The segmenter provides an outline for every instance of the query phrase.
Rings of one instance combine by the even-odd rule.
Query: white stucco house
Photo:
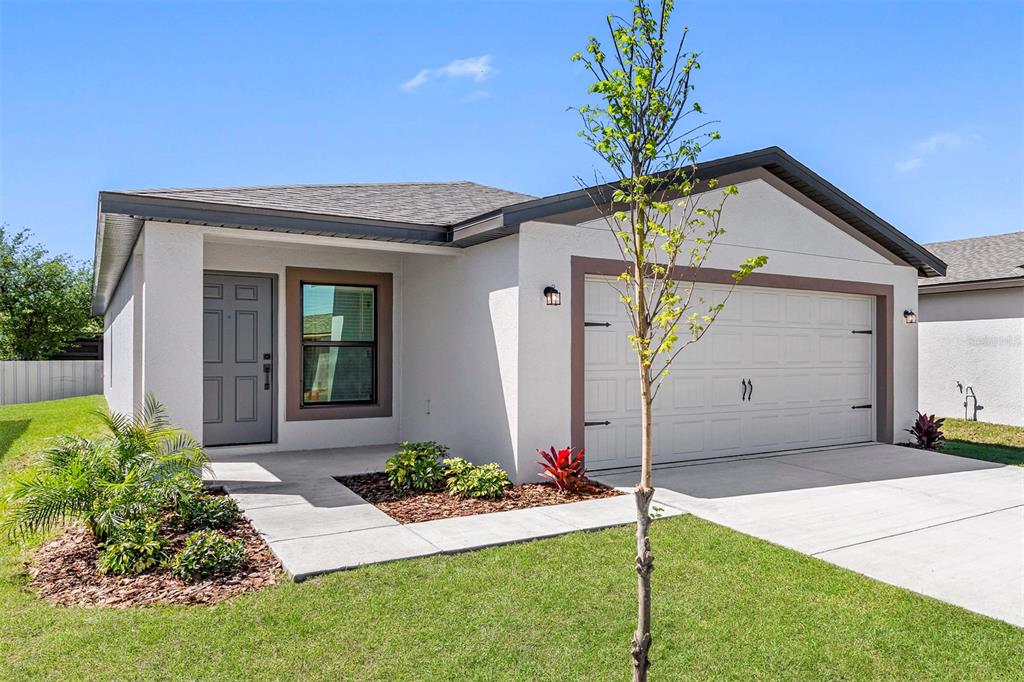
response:
[[[537,198],[467,182],[118,191],[100,192],[96,241],[94,310],[105,318],[105,394],[113,410],[129,410],[150,391],[169,408],[172,418],[211,446],[243,453],[330,448],[430,439],[449,443],[454,453],[475,461],[498,461],[517,480],[534,480],[538,447],[584,445],[592,471],[636,464],[639,416],[625,316],[606,279],[623,271],[617,247],[586,193],[579,191]],[[725,234],[717,244],[698,285],[706,297],[720,296],[736,265],[752,255],[768,255],[769,265],[743,282],[711,332],[681,356],[656,405],[656,461],[671,462],[874,441],[891,442],[910,423],[918,403],[918,329],[903,314],[918,307],[918,279],[945,275],[945,263],[777,147],[702,163],[700,175],[740,186],[724,213]],[[549,304],[548,287],[559,292],[560,305]]]
[[[930,244],[926,247],[949,264],[945,277],[920,279],[919,286],[920,403],[922,410],[939,415],[1020,426],[1024,425],[1024,231],[1005,234]]]

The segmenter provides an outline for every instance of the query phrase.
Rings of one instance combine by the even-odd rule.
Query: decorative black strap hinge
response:
[[[601,426],[610,425],[611,421],[605,420],[603,421],[585,421],[584,424],[585,427],[594,426]]]
[[[851,406],[851,409],[868,409],[872,408],[872,404],[865,404],[863,405],[859,405]]]
[[[584,322],[584,327],[611,327],[611,322]]]
[[[852,330],[851,333],[854,334],[865,334],[870,335],[874,332],[871,330]]]

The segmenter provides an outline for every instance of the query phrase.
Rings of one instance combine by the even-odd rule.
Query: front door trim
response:
[[[892,443],[894,438],[893,344],[893,285],[875,283],[755,272],[744,279],[738,286],[746,286],[875,296],[875,361],[876,423],[876,438],[879,442]],[[585,390],[585,279],[587,275],[617,276],[630,267],[621,260],[575,256],[571,256],[570,312],[571,320],[570,360],[571,383],[570,415],[572,444],[577,448],[585,445]],[[672,272],[673,278],[683,281],[716,284],[732,284],[732,270],[704,267],[697,270],[677,265]]]

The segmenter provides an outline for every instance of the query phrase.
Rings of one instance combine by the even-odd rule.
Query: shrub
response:
[[[448,469],[445,473],[449,494],[464,498],[478,498],[497,499],[503,497],[505,487],[510,484],[507,474],[495,463],[478,466],[472,464],[461,458],[450,458],[443,460]]]
[[[921,449],[936,450],[941,447],[944,442],[944,436],[941,430],[944,420],[943,418],[936,419],[935,415],[928,415],[917,411],[917,418],[912,428],[905,430],[915,438],[915,446]]]
[[[100,572],[121,575],[136,574],[163,563],[166,558],[167,541],[160,535],[158,522],[154,518],[148,519],[129,519],[122,524],[101,547],[98,562]]]
[[[16,478],[10,497],[12,504],[3,528],[12,535],[46,530],[69,519],[81,520],[100,543],[104,543],[129,519],[154,517],[179,495],[182,483],[190,478],[199,480],[198,471],[207,461],[198,443],[190,436],[171,425],[162,405],[148,394],[144,404],[133,416],[107,412],[100,414],[108,431],[106,436],[91,440],[79,437],[64,437],[43,453],[40,463]]]
[[[581,448],[577,451],[573,448],[557,450],[552,446],[549,452],[542,450],[537,451],[544,460],[538,463],[542,466],[543,470],[539,475],[552,481],[560,492],[573,493],[579,491],[587,481],[584,459],[585,450]]]
[[[448,447],[432,441],[426,442],[412,443],[402,442],[400,451],[386,462],[385,472],[392,489],[432,490],[444,479],[444,471],[441,460],[448,451]]]
[[[178,518],[182,527],[188,530],[207,528],[219,529],[228,527],[238,519],[240,512],[238,505],[232,498],[222,495],[213,495],[203,491],[196,495],[184,498],[178,503],[177,510]]]
[[[187,581],[229,573],[241,565],[245,558],[245,547],[241,540],[230,539],[220,533],[210,530],[199,530],[188,535],[182,549],[175,555],[170,564],[171,570],[178,576]]]

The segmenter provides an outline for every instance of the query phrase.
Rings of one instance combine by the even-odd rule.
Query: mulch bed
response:
[[[279,582],[282,568],[265,542],[246,520],[241,518],[232,525],[218,531],[233,539],[241,539],[245,545],[247,558],[236,572],[190,583],[181,579],[166,568],[155,568],[134,576],[120,576],[99,573],[97,569],[98,550],[90,533],[80,525],[70,526],[62,536],[40,547],[27,567],[30,584],[42,598],[57,605],[128,607],[162,604],[212,604],[243,593],[255,591]],[[179,549],[187,533],[167,533],[173,551]]]
[[[552,484],[544,483],[515,485],[507,487],[503,498],[494,500],[482,499],[464,499],[453,496],[443,490],[425,492],[411,491],[397,491],[391,488],[385,473],[373,473],[335,478],[341,483],[394,519],[403,524],[552,505],[617,496],[622,492],[592,482],[583,492],[572,494],[560,494]]]

